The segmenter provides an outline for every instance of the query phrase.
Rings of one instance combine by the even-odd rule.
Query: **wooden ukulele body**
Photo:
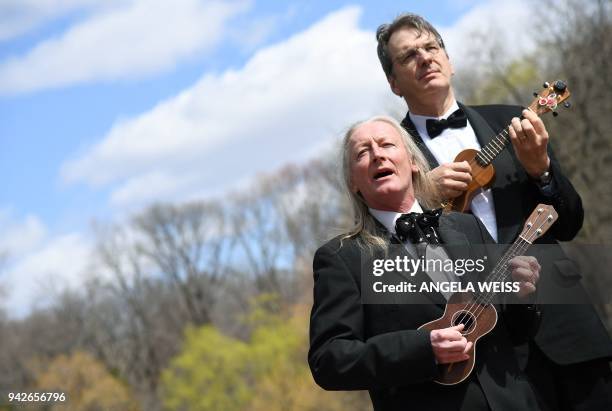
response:
[[[483,336],[487,334],[495,327],[498,317],[497,311],[493,305],[480,302],[493,300],[495,292],[490,291],[484,294],[478,294],[478,298],[471,292],[455,293],[449,298],[442,317],[422,325],[418,329],[433,330],[447,328],[461,324],[465,324],[461,334],[473,344],[469,352],[469,360],[447,364],[438,364],[438,375],[433,381],[443,385],[455,385],[465,380],[474,368],[477,341]],[[525,223],[523,229],[516,240],[507,250],[487,277],[486,281],[503,281],[511,276],[510,268],[508,261],[519,255],[523,255],[527,248],[538,238],[545,234],[553,223],[558,219],[558,214],[552,206],[539,203]]]
[[[439,375],[433,381],[443,385],[454,385],[460,383],[468,377],[474,367],[475,359],[475,351],[477,340],[491,331],[496,325],[498,316],[495,308],[490,304],[479,304],[474,302],[472,293],[455,293],[449,299],[445,309],[444,315],[440,318],[422,325],[419,329],[433,330],[446,328],[464,323],[464,328],[462,334],[469,341],[474,342],[469,353],[470,359],[461,362],[444,364],[438,364]]]
[[[472,180],[465,191],[459,196],[449,201],[445,207],[446,211],[451,211],[464,212],[469,210],[471,200],[479,189],[487,189],[493,184],[495,177],[495,171],[493,165],[481,166],[476,159],[476,155],[480,152],[474,149],[467,149],[460,152],[456,157],[454,161],[457,162],[467,161],[471,167]]]

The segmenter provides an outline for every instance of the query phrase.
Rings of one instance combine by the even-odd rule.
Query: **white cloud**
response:
[[[87,264],[91,261],[90,254],[92,247],[89,240],[79,233],[71,233],[53,237],[49,237],[47,229],[37,216],[29,215],[18,217],[12,209],[5,207],[0,210],[0,257],[6,252],[6,259],[0,260],[0,290],[3,296],[2,303],[9,314],[19,317],[27,314],[32,307],[49,303],[54,296],[53,292],[61,291],[64,287],[76,287],[80,284]]]
[[[306,30],[284,41],[260,50],[242,67],[219,74],[206,74],[196,84],[139,116],[115,124],[100,142],[76,159],[66,162],[62,168],[62,177],[67,183],[84,182],[91,185],[112,187],[111,203],[118,207],[140,205],[153,200],[173,201],[208,193],[218,193],[237,182],[245,181],[256,172],[274,170],[284,163],[302,160],[313,153],[313,147],[319,147],[340,134],[351,122],[386,111],[404,112],[404,103],[391,94],[376,57],[374,33],[358,28],[360,9],[352,7],[331,14]],[[491,15],[497,13],[498,19],[522,20],[511,27],[521,33],[525,32],[524,24],[528,24],[520,5],[486,3],[472,9],[453,26],[441,29],[455,64],[469,69],[469,58],[462,53],[468,49],[471,31],[476,28],[485,29],[481,21],[492,21]],[[512,32],[506,35],[519,40],[520,35]]]
[[[57,293],[65,288],[75,288],[82,284],[87,265],[91,260],[91,252],[92,246],[84,236],[78,233],[70,233],[50,239],[42,246],[6,267],[0,278],[0,286],[7,295],[4,303],[7,310],[12,316],[21,317],[27,314],[31,308],[43,306],[52,302]]]
[[[328,16],[308,29],[280,43],[260,50],[242,67],[219,74],[206,74],[193,86],[136,117],[116,123],[100,142],[79,157],[62,165],[62,178],[67,182],[111,187],[110,203],[116,207],[132,209],[152,200],[178,200],[211,193],[220,193],[229,186],[249,187],[249,177],[259,171],[269,172],[288,162],[301,160],[319,153],[352,122],[387,110],[395,103],[403,111],[404,104],[397,98],[392,97],[376,58],[374,34],[358,28],[360,11],[356,8],[347,8]],[[8,304],[25,312],[26,307],[46,292],[49,283],[78,286],[91,258],[92,244],[85,234],[71,233],[47,238],[46,228],[35,215],[15,218],[9,211],[0,209],[0,230],[13,234],[2,236],[0,247],[15,250],[15,258],[0,276],[0,284],[10,292]],[[462,63],[462,47],[469,39],[466,33],[493,10],[486,5],[471,11],[455,25],[441,30],[455,64]],[[521,16],[501,8],[503,16]],[[505,29],[517,28],[521,33],[526,29],[518,24]]]
[[[358,28],[359,8],[347,8],[330,15],[307,30],[275,45],[260,50],[242,68],[217,75],[209,74],[200,79],[194,86],[137,117],[116,124],[100,142],[79,158],[64,164],[61,174],[66,182],[85,182],[93,185],[120,184],[111,196],[115,205],[128,204],[153,198],[166,199],[203,191],[215,191],[257,171],[270,170],[286,162],[303,159],[310,148],[336,135],[352,122],[380,112],[391,97],[383,74],[375,57],[375,42],[373,33]],[[152,177],[163,180],[161,184],[150,183]],[[169,190],[172,181],[178,182],[172,194]]]
[[[0,209],[0,255],[5,254],[9,260],[16,258],[30,251],[40,244],[45,237],[47,231],[45,226],[37,216],[31,215],[27,215],[19,220],[9,208]]]
[[[438,28],[444,40],[452,62],[457,69],[474,72],[480,69],[472,64],[470,53],[482,42],[494,42],[499,48],[495,58],[502,64],[534,50],[536,46],[534,35],[534,28],[538,24],[533,7],[528,6],[523,0],[509,2],[505,1],[501,2],[492,0],[481,4],[471,9],[460,18],[450,27]],[[475,38],[475,33],[482,37]]]
[[[10,39],[26,33],[36,28],[43,23],[66,14],[79,10],[113,6],[117,3],[125,3],[127,0],[2,0],[0,3],[0,41]]]
[[[25,55],[7,59],[0,64],[0,94],[13,94],[98,80],[110,80],[131,78],[170,69],[180,61],[210,49],[221,39],[225,21],[244,10],[248,6],[246,1],[225,2],[221,1],[176,0],[171,2],[163,0],[134,0],[124,3],[122,7],[107,8],[71,28],[60,37],[44,41],[36,46]]]
[[[165,197],[183,189],[189,189],[200,180],[197,175],[192,174],[190,175],[185,174],[178,176],[170,175],[166,173],[156,171],[152,171],[127,180],[121,187],[112,193],[110,201],[112,205],[123,206],[132,204],[136,198],[139,203],[153,201],[160,197]],[[129,207],[133,209],[138,207]]]

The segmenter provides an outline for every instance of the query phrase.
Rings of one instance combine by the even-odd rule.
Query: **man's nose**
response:
[[[428,64],[432,62],[433,57],[432,53],[431,53],[424,49],[420,48],[417,49],[418,60],[419,64],[427,63]]]
[[[385,154],[383,149],[379,146],[374,146],[373,148],[372,146],[373,159],[376,160],[384,159],[385,158]]]

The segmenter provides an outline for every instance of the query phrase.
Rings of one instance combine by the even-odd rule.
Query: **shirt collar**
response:
[[[392,211],[387,211],[369,208],[371,215],[379,221],[390,233],[395,234],[395,222],[403,213]],[[409,212],[423,213],[423,210],[419,203],[415,200]]]
[[[458,104],[456,100],[454,100],[452,106],[440,117],[417,115],[410,112],[408,114],[414,125],[417,131],[421,136],[425,136],[429,137],[426,126],[426,121],[429,119],[434,119],[438,120],[447,118],[459,108]]]

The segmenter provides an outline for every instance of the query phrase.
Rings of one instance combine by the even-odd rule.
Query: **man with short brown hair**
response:
[[[469,107],[456,102],[452,86],[453,68],[441,37],[432,25],[420,16],[407,13],[401,15],[389,24],[383,24],[377,29],[378,56],[392,91],[405,100],[409,110],[402,124],[423,152],[432,168],[430,175],[445,199],[452,199],[464,192],[472,179],[469,162],[454,162],[456,155],[464,149],[480,149],[509,124],[508,130],[512,144],[492,161],[497,176],[491,189],[479,192],[470,203],[470,211],[480,219],[495,240],[501,244],[508,244],[516,238],[526,218],[538,203],[552,204],[559,215],[559,219],[549,232],[537,241],[541,244],[550,244],[546,257],[549,263],[544,265],[541,287],[552,287],[572,281],[572,292],[577,301],[587,299],[572,263],[557,243],[573,239],[582,226],[583,214],[581,199],[569,180],[565,177],[548,144],[549,136],[544,124],[536,114],[517,106],[497,105]],[[552,405],[552,409],[585,410],[612,409],[612,377],[609,361],[612,357],[612,342],[592,306],[588,304],[577,305],[541,304],[542,319],[539,333],[529,347],[527,370],[542,402]]]

